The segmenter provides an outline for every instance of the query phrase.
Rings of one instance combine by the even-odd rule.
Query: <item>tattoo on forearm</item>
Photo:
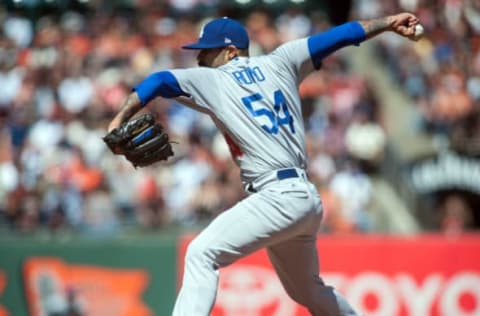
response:
[[[375,19],[363,21],[359,21],[363,28],[364,28],[366,35],[367,38],[370,38],[383,32],[390,28],[391,24],[389,17],[385,17],[383,18]]]
[[[137,112],[141,107],[140,101],[136,95],[137,94],[130,94],[127,99],[125,103],[121,109],[119,113],[122,120],[123,121],[127,120]]]

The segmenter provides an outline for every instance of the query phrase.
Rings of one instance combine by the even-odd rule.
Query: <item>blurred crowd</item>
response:
[[[147,1],[139,1],[134,11],[99,8],[87,10],[66,10],[31,19],[18,10],[4,10],[0,15],[0,225],[24,233],[46,228],[52,231],[71,230],[93,236],[111,236],[130,228],[145,230],[159,230],[169,225],[192,226],[212,218],[245,196],[237,170],[230,158],[228,146],[209,118],[167,99],[156,98],[145,110],[153,113],[168,129],[174,144],[175,157],[167,162],[136,170],[122,157],[112,155],[102,141],[107,126],[133,85],[152,72],[166,69],[196,66],[194,52],[178,49],[182,44],[196,40],[201,26],[208,18],[223,14],[210,3],[204,15],[164,9],[169,5],[150,8]],[[365,78],[352,72],[347,55],[341,51],[323,61],[322,71],[312,74],[301,85],[309,158],[309,175],[321,192],[325,208],[324,230],[334,232],[374,231],[377,227],[369,212],[373,193],[371,176],[378,173],[387,140],[379,115],[379,102]],[[471,6],[458,6],[460,1],[437,1],[443,5],[434,6],[432,1],[385,1],[364,0],[355,2],[352,18],[366,18],[398,12],[400,7],[418,13],[432,37],[427,42],[404,49],[396,42],[382,42],[384,55],[397,79],[420,105],[419,127],[449,135],[460,120],[468,120],[472,125],[457,133],[459,137],[475,137],[479,130],[476,119],[480,94],[480,43],[475,36],[480,29],[480,12],[473,1]],[[304,11],[294,5],[275,13],[255,8],[242,16],[251,37],[251,55],[268,53],[283,42],[325,30],[332,26],[324,11]]]
[[[410,122],[406,122],[406,127],[431,136],[438,153],[445,156],[453,152],[478,164],[478,160],[470,160],[480,158],[480,1],[476,0],[463,1],[453,0],[432,1],[426,0],[379,1],[377,6],[364,5],[363,13],[365,17],[382,15],[386,12],[396,11],[398,7],[417,14],[428,36],[411,46],[407,46],[395,37],[380,37],[376,44],[377,57],[387,65],[391,77],[410,98],[414,104],[416,111]],[[431,213],[438,216],[436,225],[446,232],[459,231],[478,226],[478,196],[456,190],[437,194],[436,202],[428,204],[434,209]],[[476,177],[472,170],[469,177]],[[360,1],[365,4],[373,1]]]
[[[480,127],[479,123],[480,73],[480,1],[461,1],[453,0],[435,1],[416,0],[412,1],[399,1],[408,10],[416,12],[426,30],[428,38],[421,41],[412,48],[407,47],[389,37],[381,43],[384,57],[396,81],[400,83],[408,95],[414,99],[420,111],[414,127],[431,134],[439,139],[443,139],[453,146],[456,150],[474,156],[480,155]],[[382,8],[375,9],[371,14],[381,14]]]

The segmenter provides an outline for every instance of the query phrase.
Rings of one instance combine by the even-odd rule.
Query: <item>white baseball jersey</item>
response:
[[[247,183],[268,171],[291,167],[306,168],[306,155],[304,130],[298,86],[300,80],[310,71],[314,69],[305,38],[282,45],[271,54],[259,57],[239,57],[218,68],[196,68],[171,70],[183,91],[187,92],[195,103],[209,113],[220,130],[224,133],[234,159],[241,170],[242,181]]]

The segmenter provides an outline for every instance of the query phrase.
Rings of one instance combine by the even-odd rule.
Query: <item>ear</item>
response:
[[[237,47],[233,45],[230,45],[226,47],[227,52],[226,56],[229,61],[237,57],[238,55],[238,51]]]

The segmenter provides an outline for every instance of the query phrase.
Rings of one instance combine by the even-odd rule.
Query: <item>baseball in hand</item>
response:
[[[414,30],[415,31],[414,34],[413,39],[416,41],[422,38],[424,34],[424,27],[420,24],[416,24]]]

